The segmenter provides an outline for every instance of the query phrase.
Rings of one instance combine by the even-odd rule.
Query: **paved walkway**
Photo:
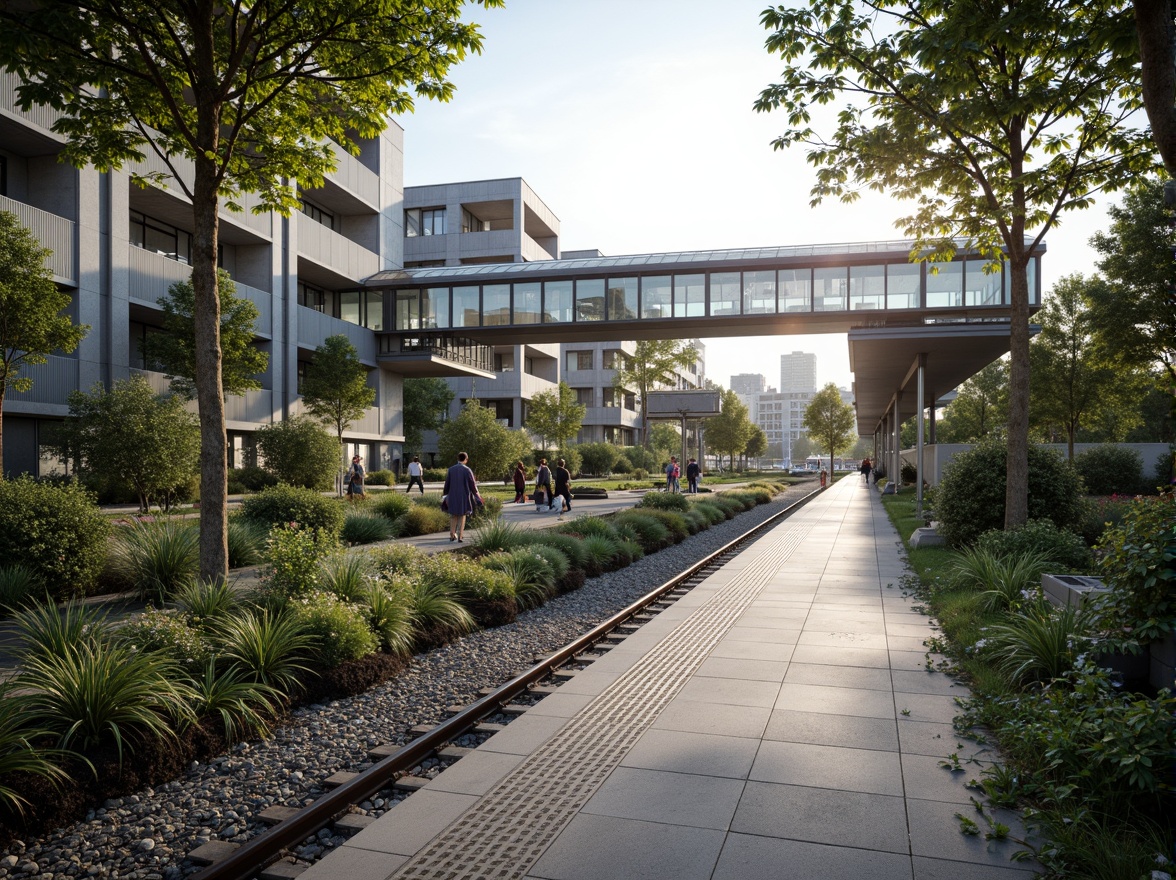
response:
[[[414,878],[545,878],[549,880],[776,880],[781,877],[928,880],[1017,880],[1033,865],[1008,861],[1016,844],[985,840],[986,823],[973,809],[966,784],[992,756],[956,735],[950,723],[966,690],[941,673],[926,671],[923,640],[935,630],[901,593],[901,545],[872,489],[845,478],[628,639],[307,872],[304,880]],[[962,835],[957,812],[979,822],[981,835]],[[958,773],[940,764],[952,754],[964,763]],[[998,814],[1020,836],[1016,817]]]

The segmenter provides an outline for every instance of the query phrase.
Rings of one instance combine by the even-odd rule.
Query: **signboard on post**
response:
[[[703,418],[720,415],[721,411],[721,396],[719,390],[675,390],[671,391],[652,391],[647,394],[647,417],[652,420],[677,420],[685,418]]]

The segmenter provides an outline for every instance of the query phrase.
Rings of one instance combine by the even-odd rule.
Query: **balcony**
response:
[[[303,348],[314,349],[323,343],[328,336],[345,335],[357,351],[360,361],[368,365],[374,365],[376,361],[376,344],[374,332],[366,328],[300,305],[297,309],[298,331],[298,345]]]
[[[435,333],[423,333],[410,337],[380,336],[379,360],[392,366],[396,372],[409,377],[450,377],[471,376],[493,379],[501,375],[493,371],[493,348],[466,339]]]
[[[248,392],[244,396],[226,395],[224,399],[226,423],[230,423],[229,427],[238,429],[248,426],[266,425],[274,422],[273,392],[267,388]],[[170,378],[161,372],[131,368],[131,374],[144,377],[153,391],[161,395],[170,393]],[[187,411],[197,413],[197,401],[189,401],[186,406]]]
[[[298,255],[319,265],[337,277],[337,283],[355,283],[376,273],[380,268],[380,260],[377,254],[304,215],[297,215],[297,247]]]
[[[43,105],[35,105],[24,111],[19,108],[16,90],[21,81],[17,75],[7,70],[0,70],[0,113],[7,113],[42,130],[42,133],[47,135],[59,144],[64,143],[65,139],[51,132],[52,126],[63,114],[53,108]]]
[[[28,392],[18,392],[9,388],[5,401],[6,410],[16,413],[31,411],[43,413],[43,405],[67,406],[69,394],[79,388],[80,362],[75,358],[56,355],[49,355],[45,364],[29,366],[21,369],[21,375],[32,379],[33,385]]]
[[[52,252],[45,264],[52,272],[57,283],[73,287],[78,285],[75,252],[75,222],[4,196],[0,196],[0,210],[11,212],[17,217],[20,223],[31,231],[43,247],[49,248]]]
[[[342,190],[349,196],[357,198],[369,209],[377,210],[380,203],[379,188],[380,184],[378,175],[365,166],[359,159],[332,143],[332,150],[335,156],[337,167],[335,171],[326,175],[326,181]]]

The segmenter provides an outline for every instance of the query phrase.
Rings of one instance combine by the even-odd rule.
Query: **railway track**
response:
[[[192,876],[196,880],[279,880],[296,877],[306,866],[289,861],[286,851],[329,827],[350,834],[373,820],[352,813],[350,808],[385,790],[412,791],[430,781],[410,773],[432,757],[445,761],[457,760],[467,751],[451,743],[471,733],[490,736],[504,725],[485,720],[498,715],[507,720],[527,709],[515,701],[522,697],[542,697],[556,686],[542,684],[574,675],[570,667],[590,664],[594,653],[606,651],[736,556],[747,545],[820,493],[818,489],[789,505],[645,595],[557,651],[541,659],[499,687],[485,690],[477,701],[455,710],[449,718],[432,728],[412,730],[416,737],[403,746],[379,746],[368,753],[377,762],[362,772],[339,772],[326,782],[333,788],[304,809],[272,807],[258,817],[273,827],[244,844],[213,841],[189,853],[189,860],[207,867]]]

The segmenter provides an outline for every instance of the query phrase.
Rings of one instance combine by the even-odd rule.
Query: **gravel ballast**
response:
[[[40,878],[104,877],[125,880],[177,880],[200,869],[185,858],[190,851],[211,840],[245,842],[266,827],[254,817],[269,806],[305,806],[324,792],[323,781],[339,769],[358,770],[368,767],[367,750],[382,743],[407,743],[410,727],[442,721],[446,706],[472,703],[479,688],[497,686],[533,663],[535,655],[547,655],[810,491],[810,485],[789,488],[769,504],[761,505],[623,569],[588,580],[582,589],[556,598],[505,626],[479,631],[439,649],[414,657],[405,672],[360,696],[300,708],[270,739],[239,744],[230,752],[207,763],[194,763],[184,778],[108,802],[81,821],[38,838],[12,842],[0,858],[0,877]],[[325,830],[295,853],[311,860],[341,844],[344,838]],[[383,793],[360,805],[360,811],[377,816],[395,803]],[[427,775],[440,771],[435,761],[425,765]]]

